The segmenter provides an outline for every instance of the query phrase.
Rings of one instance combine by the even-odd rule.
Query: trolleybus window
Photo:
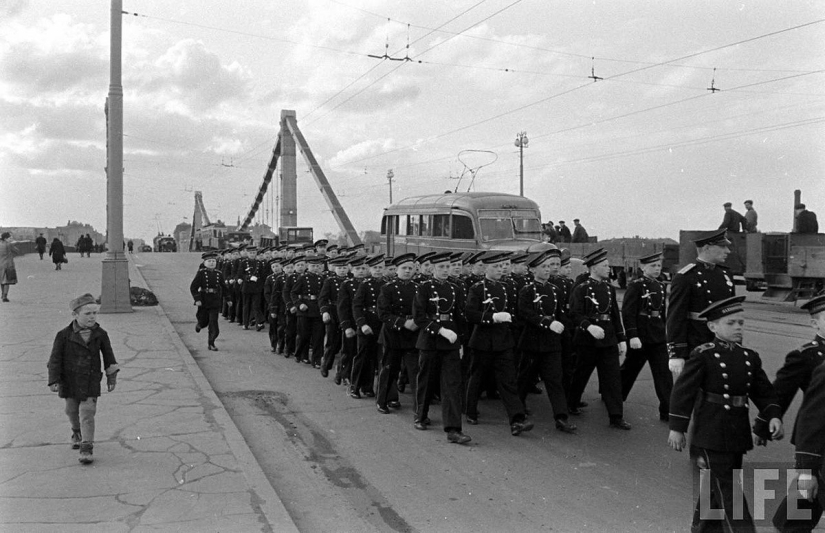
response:
[[[467,216],[454,215],[452,220],[453,224],[452,231],[452,239],[473,239],[474,237],[473,223],[471,218]]]
[[[435,237],[450,237],[450,215],[432,215],[431,235]]]
[[[514,217],[513,222],[515,231],[518,238],[530,238],[540,240],[541,238],[541,224],[539,220],[535,218],[522,218]]]
[[[513,239],[513,225],[511,219],[509,218],[480,218],[479,220],[482,237],[482,241]]]

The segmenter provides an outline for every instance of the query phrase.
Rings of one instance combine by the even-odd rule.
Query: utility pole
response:
[[[128,261],[123,251],[123,95],[121,75],[122,5],[122,0],[111,0],[110,60],[110,81],[107,102],[107,231],[108,252],[102,263],[101,313],[121,313],[132,312],[129,291]]]
[[[520,196],[524,197],[523,177],[524,179],[523,168],[523,149],[528,146],[529,142],[526,132],[522,131],[523,132],[518,133],[514,145],[519,148],[520,162]]]
[[[392,169],[387,170],[387,177],[389,184],[389,203],[391,204],[393,203],[392,196],[392,182],[394,177],[394,173]]]

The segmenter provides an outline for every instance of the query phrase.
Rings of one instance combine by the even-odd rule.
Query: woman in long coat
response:
[[[12,235],[8,232],[3,232],[0,236],[0,286],[2,289],[2,302],[9,302],[8,296],[9,286],[17,283],[17,276],[14,261],[14,256],[20,254],[17,248],[9,239]]]
[[[61,270],[62,264],[64,260],[66,253],[63,244],[59,239],[60,238],[55,237],[51,244],[49,254],[52,258],[53,262],[56,266],[55,270]]]

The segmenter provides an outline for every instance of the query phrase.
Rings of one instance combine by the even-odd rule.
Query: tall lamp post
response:
[[[515,146],[519,148],[520,164],[520,196],[524,197],[524,190],[523,181],[524,177],[523,168],[523,149],[528,146],[529,142],[526,132],[523,131],[518,133],[515,142],[514,141]]]
[[[389,184],[389,203],[391,204],[393,203],[392,196],[392,182],[394,178],[394,173],[392,169],[387,170],[387,177]]]
[[[108,248],[106,258],[102,261],[101,313],[117,313],[132,312],[129,295],[129,285],[128,262],[123,251],[123,95],[121,79],[122,0],[111,0],[110,59],[110,80],[107,104],[107,240]]]

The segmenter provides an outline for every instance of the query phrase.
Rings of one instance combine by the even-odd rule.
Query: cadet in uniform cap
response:
[[[323,353],[323,348],[325,329],[322,321],[318,298],[323,284],[321,273],[324,257],[319,255],[305,258],[309,268],[295,280],[291,288],[290,295],[293,307],[297,309],[296,314],[297,341],[295,355],[295,361],[313,365],[317,369],[321,369],[321,360]],[[313,355],[310,360],[310,349]]]
[[[757,435],[760,444],[770,437],[777,439],[782,437],[782,424],[774,390],[763,369],[761,359],[756,352],[741,346],[744,323],[742,303],[746,297],[741,296],[722,299],[712,303],[700,313],[715,336],[713,340],[694,349],[674,386],[671,401],[669,445],[678,452],[686,445],[685,433],[693,414],[694,424],[689,453],[697,469],[709,471],[711,481],[702,488],[694,485],[694,494],[700,494],[694,514],[692,530],[698,531],[714,525],[722,529],[721,520],[725,520],[726,528],[733,531],[754,531],[753,521],[747,503],[734,497],[735,472],[741,469],[743,455],[754,446],[749,421],[749,401],[760,410],[759,418],[769,421],[767,425],[770,434]],[[724,510],[724,517],[711,519],[706,516],[708,508]],[[706,490],[710,490],[710,507]],[[694,483],[701,477],[694,474]]]
[[[421,283],[415,296],[413,315],[415,323],[420,329],[415,347],[420,350],[417,383],[414,428],[425,431],[430,423],[428,414],[435,388],[440,384],[443,429],[447,434],[448,442],[464,444],[470,441],[470,437],[462,433],[461,408],[462,383],[459,333],[461,329],[463,301],[461,292],[448,279],[452,254],[445,252],[432,255],[429,259],[434,266],[433,275]]]
[[[705,233],[694,242],[698,250],[697,260],[681,269],[673,278],[668,303],[668,312],[666,327],[669,357],[669,367],[676,377],[681,372],[685,360],[695,347],[712,340],[713,335],[698,313],[714,302],[735,295],[734,280],[723,265],[730,251],[728,247],[731,243],[726,237],[724,229]]]
[[[366,263],[370,268],[370,275],[359,286],[352,300],[352,314],[356,322],[357,346],[357,351],[352,363],[350,396],[354,398],[360,398],[362,394],[371,398],[375,396],[374,378],[379,349],[378,341],[381,330],[382,324],[377,311],[377,302],[381,287],[385,282],[383,277],[384,255],[378,254],[366,259]]]
[[[524,406],[518,395],[513,354],[514,343],[510,326],[516,303],[508,298],[506,286],[500,281],[503,272],[502,263],[509,258],[510,252],[489,252],[482,257],[481,261],[486,267],[485,278],[472,286],[469,290],[465,310],[467,322],[474,326],[468,345],[472,350],[471,370],[467,388],[466,407],[467,422],[471,424],[478,424],[478,411],[477,407],[483,379],[488,368],[493,368],[498,391],[508,416],[512,436],[516,436],[533,428],[533,424],[525,419]]]
[[[673,379],[668,367],[665,327],[666,305],[666,289],[658,279],[662,266],[662,253],[657,252],[639,259],[643,275],[629,283],[623,300],[622,311],[623,321],[629,341],[629,349],[625,359],[621,366],[622,397],[625,402],[645,362],[649,364],[657,397],[659,402],[659,418],[663,421],[668,421],[670,395],[672,390]]]
[[[218,314],[220,313],[223,301],[224,279],[223,274],[216,268],[218,254],[212,251],[202,253],[203,268],[198,269],[190,285],[190,292],[197,307],[195,332],[199,332],[204,328],[208,328],[208,349],[216,352],[215,341],[219,333]]]
[[[366,255],[366,251],[365,246],[364,244],[358,244],[349,248],[349,251],[359,255]]]
[[[632,428],[623,418],[623,409],[619,360],[626,352],[626,339],[617,302],[616,291],[609,281],[610,272],[606,250],[598,249],[587,255],[583,261],[589,269],[589,277],[573,288],[570,300],[570,314],[572,325],[577,329],[574,339],[574,343],[578,358],[568,398],[571,414],[578,414],[581,397],[595,368],[598,372],[599,387],[609,416],[610,427],[627,430]]]
[[[800,307],[810,313],[810,323],[815,332],[813,340],[792,351],[786,355],[784,364],[777,372],[773,385],[780,411],[780,416],[784,416],[793,401],[797,391],[801,390],[803,394],[803,407],[798,412],[791,438],[791,443],[796,444],[798,453],[807,446],[804,441],[807,437],[800,438],[800,434],[806,434],[813,429],[808,421],[809,427],[805,427],[806,422],[803,416],[804,406],[822,401],[825,391],[821,386],[814,385],[814,375],[825,360],[825,293],[811,299]],[[822,516],[822,503],[814,498],[812,502],[806,499],[796,501],[797,509],[810,512],[810,520],[794,520],[789,517],[786,497],[779,506],[774,516],[773,523],[781,531],[812,531]],[[754,426],[754,432],[765,433],[765,418],[758,418]],[[821,457],[823,441],[820,437],[818,453]],[[817,416],[821,419],[825,409],[820,408]],[[819,468],[814,467],[813,473],[820,472],[819,479],[823,479]],[[825,494],[821,485],[818,492]],[[808,452],[816,452],[807,448]]]
[[[398,274],[381,287],[377,303],[378,315],[383,324],[382,331],[382,339],[383,349],[379,366],[378,388],[376,400],[377,411],[386,415],[392,408],[397,409],[401,407],[396,382],[402,366],[407,367],[414,379],[418,370],[418,353],[415,347],[418,328],[412,318],[412,307],[418,285],[413,280],[415,254],[407,253],[390,259],[391,264]]]

